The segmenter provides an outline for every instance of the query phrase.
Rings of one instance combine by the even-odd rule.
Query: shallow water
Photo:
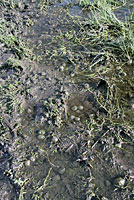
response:
[[[28,144],[24,147],[27,148],[27,158],[29,161],[32,153],[37,159],[28,166],[21,170],[22,175],[25,171],[25,176],[29,178],[32,189],[28,187],[25,189],[26,193],[24,197],[25,199],[29,199],[34,190],[34,186],[38,187],[32,197],[34,199],[37,195],[41,198],[54,199],[71,199],[77,199],[86,200],[86,193],[88,182],[88,170],[77,161],[79,157],[79,152],[82,147],[81,140],[77,138],[77,130],[79,133],[80,129],[77,121],[73,123],[70,121],[68,113],[71,105],[68,106],[69,97],[73,96],[74,87],[70,80],[70,76],[65,76],[63,72],[59,69],[63,64],[69,66],[71,71],[73,69],[72,64],[68,62],[68,58],[71,57],[73,46],[69,47],[66,38],[61,35],[73,30],[72,26],[77,29],[77,25],[71,21],[71,17],[68,15],[68,11],[64,8],[64,4],[56,4],[55,6],[51,6],[47,13],[42,13],[34,24],[29,30],[26,36],[30,46],[34,49],[34,53],[41,56],[41,59],[37,65],[32,69],[34,76],[30,76],[34,83],[29,84],[29,92],[33,97],[24,102],[24,110],[21,121],[23,136],[27,138]],[[77,105],[82,103],[78,100]],[[85,108],[84,113],[87,112]],[[45,177],[47,182],[45,184]]]
[[[45,197],[49,199],[80,199],[87,200],[90,193],[87,188],[91,186],[93,192],[98,188],[97,195],[107,197],[112,193],[111,200],[116,199],[121,199],[119,194],[114,192],[116,180],[120,175],[117,167],[113,167],[109,156],[103,152],[101,158],[97,158],[103,147],[100,141],[100,148],[96,154],[93,153],[94,158],[92,163],[93,167],[88,168],[88,160],[93,155],[85,147],[84,141],[89,140],[90,137],[85,134],[86,125],[90,119],[94,120],[97,112],[105,118],[106,114],[103,109],[100,109],[89,88],[93,86],[93,88],[97,88],[101,81],[98,79],[90,83],[84,89],[84,86],[87,80],[82,80],[82,82],[75,84],[75,81],[70,77],[70,73],[73,76],[77,67],[77,55],[75,60],[73,56],[75,54],[80,56],[80,49],[82,48],[68,41],[73,31],[77,31],[79,28],[76,22],[77,19],[73,20],[72,16],[83,16],[81,9],[76,5],[72,5],[70,1],[64,1],[61,3],[56,3],[49,8],[47,12],[42,13],[34,24],[30,29],[26,37],[29,42],[29,45],[34,49],[34,53],[41,56],[41,60],[39,62],[35,71],[37,70],[36,78],[38,81],[33,84],[30,90],[34,100],[34,105],[32,102],[33,114],[25,112],[23,114],[22,126],[23,134],[30,139],[27,145],[31,144],[31,152],[36,152],[37,159],[29,166],[24,169],[30,177],[30,182],[33,188],[39,182],[38,187],[32,198],[33,198],[39,195],[41,199]],[[126,12],[128,15],[128,8],[126,5],[125,8],[119,9],[115,12],[120,19],[125,19]],[[96,132],[91,140],[91,146],[94,146],[99,139],[99,137]],[[119,153],[115,159],[117,163],[126,166]],[[90,173],[95,177],[94,181],[92,180],[90,184],[87,180]],[[28,195],[30,188],[26,189],[26,199],[31,198]],[[83,55],[83,61],[87,64],[90,60],[87,61],[86,55]],[[57,99],[64,107],[60,106],[56,103]],[[102,90],[107,86],[102,84],[102,88],[98,88]],[[45,111],[49,113],[49,117],[46,118]],[[109,162],[101,161],[105,157]],[[37,175],[37,169],[40,168],[40,171]],[[69,11],[65,6],[70,6]],[[83,65],[80,60],[78,65]],[[41,130],[45,135],[40,134]],[[80,106],[83,110],[78,110]],[[84,133],[84,136],[80,134],[80,132]],[[89,156],[85,157],[84,158],[84,154]],[[120,176],[124,178],[124,174]],[[60,109],[62,111],[56,111]],[[84,194],[88,191],[86,195]]]
[[[133,136],[130,133],[118,126],[113,128],[108,119],[107,111],[100,106],[95,96],[103,93],[105,98],[108,90],[108,83],[99,77],[94,77],[94,71],[90,69],[82,75],[83,70],[87,69],[91,62],[92,57],[89,56],[87,44],[80,43],[71,40],[81,30],[78,21],[83,20],[85,15],[77,4],[73,5],[74,1],[68,1],[66,0],[61,3],[55,3],[43,11],[40,11],[37,4],[34,7],[36,15],[33,15],[34,24],[29,27],[24,39],[37,57],[36,63],[32,61],[30,62],[25,61],[24,71],[22,70],[19,77],[15,75],[16,71],[12,71],[9,78],[13,74],[16,81],[19,79],[19,89],[21,92],[14,97],[20,104],[20,111],[19,115],[14,114],[15,119],[19,121],[19,139],[13,142],[13,147],[9,148],[12,160],[12,169],[15,173],[15,184],[19,186],[17,191],[21,199],[27,200],[31,199],[36,200],[54,200],[70,200],[74,199],[87,200],[96,200],[100,199],[119,200],[130,199],[130,190],[126,190],[130,174],[133,182],[133,171],[132,164],[134,158],[130,156],[133,149],[133,141],[130,139],[130,145],[123,144],[122,148],[115,147],[115,143],[120,145],[121,131],[125,136],[123,142],[128,135]],[[127,91],[121,95],[127,101],[129,100],[127,90],[122,89],[122,85],[118,87],[120,92]],[[13,191],[9,181],[3,178],[3,190],[7,191],[4,187],[8,185],[9,190]],[[132,67],[129,74],[124,66],[118,70],[122,69],[128,76],[121,80],[125,83],[128,78],[131,74]],[[6,151],[2,149],[3,157],[7,162],[10,157],[6,156]],[[110,77],[114,76],[115,71],[110,71],[105,76]],[[128,113],[129,101],[125,105],[126,113],[132,115],[132,112]],[[10,169],[5,161],[4,170]],[[120,185],[121,179],[125,180],[125,185]],[[132,91],[133,77],[129,85]],[[117,123],[121,123],[118,119]],[[87,47],[85,52],[85,46]],[[8,73],[4,71],[4,74]],[[132,110],[130,105],[130,111]]]
[[[130,21],[134,20],[133,12],[134,10],[134,1],[132,0],[133,1],[128,1],[125,5],[121,7],[116,9],[114,12],[118,19],[119,19],[123,21],[129,21],[130,19]]]

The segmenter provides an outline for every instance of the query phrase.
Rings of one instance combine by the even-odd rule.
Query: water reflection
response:
[[[123,21],[134,20],[133,11],[134,13],[134,1],[128,1],[125,5],[115,10],[114,9],[114,13],[117,17],[119,19]]]

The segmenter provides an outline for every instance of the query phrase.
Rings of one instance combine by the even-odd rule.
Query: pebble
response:
[[[131,105],[132,109],[134,109],[134,104]]]
[[[18,2],[18,7],[21,11],[24,10],[24,4],[22,2]]]
[[[44,135],[46,133],[45,130],[40,130],[39,132],[40,136],[42,133]]]
[[[84,83],[84,88],[87,89],[89,88],[89,84],[87,82],[85,85]]]
[[[33,156],[29,159],[33,162],[36,160],[35,157],[36,156]]]
[[[51,77],[47,77],[47,80],[50,81],[53,79]]]
[[[121,178],[120,177],[119,184],[120,186],[124,186],[125,184],[125,179]]]
[[[102,200],[108,200],[108,198],[104,197],[102,197]]]
[[[79,117],[75,117],[75,121],[78,121],[76,122],[80,121],[80,118]]]
[[[62,85],[60,88],[60,92],[63,92],[64,88]]]
[[[30,160],[27,160],[25,163],[26,166],[30,166],[31,162]]]
[[[123,187],[125,184],[125,179],[121,177],[119,177],[115,179],[115,186],[116,186],[119,187],[117,186]]]
[[[50,125],[52,124],[52,121],[48,120],[50,121],[46,122]]]
[[[37,139],[38,138],[40,140],[44,140],[45,138],[45,136],[43,135],[38,135]]]
[[[66,63],[63,63],[63,67],[66,67]]]
[[[81,104],[78,108],[79,110],[83,110],[84,108]]]
[[[75,73],[71,73],[71,77],[74,77],[75,75]]]
[[[49,113],[45,113],[45,117],[48,118],[49,118]]]
[[[76,113],[80,114],[82,112],[80,110],[76,110]]]
[[[129,59],[129,64],[132,64],[133,62],[132,58],[130,61]]]
[[[91,131],[90,130],[86,130],[86,133],[90,135],[91,135]]]
[[[68,98],[69,97],[69,93],[66,89],[65,94]]]
[[[60,71],[64,71],[64,67],[62,65],[59,69]]]
[[[79,108],[77,106],[73,106],[72,109],[72,111],[75,111]]]
[[[41,74],[42,76],[46,76],[46,72],[42,72]]]
[[[70,120],[74,120],[75,118],[75,116],[71,115],[70,118]]]
[[[122,142],[118,143],[115,145],[117,148],[121,148],[122,147],[122,143],[120,143]]]
[[[59,139],[55,136],[53,136],[52,141],[52,142],[56,143],[58,140]]]
[[[46,99],[44,102],[44,105],[47,105],[48,103]]]
[[[30,108],[28,108],[27,111],[28,114],[31,114],[32,113],[32,109]]]

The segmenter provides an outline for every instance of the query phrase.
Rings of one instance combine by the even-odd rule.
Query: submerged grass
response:
[[[13,32],[12,34],[14,26],[13,28],[12,25],[14,24],[11,24],[4,20],[3,19],[0,23],[0,41],[3,47],[10,49],[16,56],[20,57],[25,54],[26,55],[28,55],[28,49],[26,49],[25,45],[21,39],[14,33]],[[7,27],[11,27],[8,29],[7,29]],[[8,31],[6,30],[10,30]],[[30,51],[29,52],[30,54]]]
[[[134,54],[134,26],[130,21],[124,22],[120,21],[115,15],[113,12],[111,7],[107,4],[103,9],[103,7],[95,9],[92,9],[91,13],[92,13],[91,17],[88,21],[84,22],[85,24],[81,27],[85,26],[89,28],[85,31],[84,30],[83,36],[86,40],[92,49],[98,52],[103,52],[106,56],[107,57],[108,55],[113,57],[121,61],[131,60],[133,58]]]
[[[134,113],[133,109],[130,105],[130,100],[133,96],[132,86],[134,86],[132,77],[133,71],[133,64],[132,64],[134,57],[134,26],[131,20],[123,22],[118,19],[113,12],[110,5],[106,4],[104,8],[103,7],[96,9],[92,9],[92,16],[90,20],[88,20],[89,31],[88,35],[88,41],[91,46],[98,54],[103,53],[102,57],[104,62],[99,65],[95,65],[95,69],[100,76],[105,79],[108,85],[108,91],[106,100],[100,93],[96,98],[101,107],[102,107],[107,111],[109,120],[113,123],[120,124],[124,126],[133,127],[133,120],[132,120]],[[100,59],[100,56],[97,57]]]
[[[87,81],[87,74],[94,74],[92,78],[89,76],[90,80],[89,81],[93,78],[98,77],[103,80],[107,83],[107,94],[98,93],[94,93],[96,99],[98,103],[107,113],[107,119],[114,125],[120,125],[124,127],[133,128],[133,122],[134,112],[133,107],[130,102],[134,97],[133,86],[134,88],[133,75],[134,43],[134,31],[133,16],[133,12],[131,13],[130,18],[123,22],[117,18],[115,14],[113,9],[122,4],[125,4],[125,1],[119,1],[117,4],[112,1],[98,1],[97,7],[94,0],[94,5],[90,6],[90,18],[79,22],[80,29],[70,40],[82,46],[85,50],[88,55],[92,55],[91,62],[85,70],[80,72],[83,77],[82,80],[85,78]],[[89,1],[80,1],[80,3],[84,3],[84,5],[88,5]]]
[[[112,0],[92,0],[94,1],[90,0],[80,0],[79,3],[80,6],[84,7],[88,7],[92,6],[97,7],[102,7],[102,5],[105,6],[107,4],[111,5],[113,8],[124,5],[126,2],[126,0],[120,0],[116,1]]]
[[[23,7],[22,5],[23,5],[22,1],[14,0],[1,0],[0,2],[0,6],[4,7],[2,8],[15,9],[19,9]]]

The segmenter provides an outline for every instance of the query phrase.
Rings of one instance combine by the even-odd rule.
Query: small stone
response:
[[[49,118],[49,113],[45,113],[45,117],[48,118]]]
[[[125,184],[125,179],[121,178],[120,177],[119,184],[120,186],[124,186]]]
[[[62,85],[60,88],[60,92],[63,92],[64,88]]]
[[[132,58],[130,61],[129,59],[129,64],[132,64],[133,62]]]
[[[122,142],[118,143],[115,145],[117,148],[121,148],[122,147],[122,143],[120,143]]]
[[[42,72],[41,74],[42,76],[46,76],[46,72]]]
[[[20,10],[24,10],[24,4],[22,2],[18,2],[18,7]]]
[[[25,163],[26,166],[30,166],[31,162],[30,160],[27,160]]]
[[[80,118],[79,117],[75,117],[75,121],[78,121],[76,122],[80,121]]]
[[[70,120],[74,120],[75,118],[75,116],[71,115],[70,118]]]
[[[76,113],[80,114],[82,112],[80,110],[76,110]]]
[[[71,73],[71,77],[74,77],[75,75],[75,73]]]
[[[47,80],[50,81],[53,79],[51,77],[47,77]]]
[[[59,139],[55,136],[53,136],[52,141],[52,142],[56,143],[58,140]]]
[[[63,63],[63,67],[67,66],[66,65],[66,63]]]
[[[134,104],[131,105],[132,109],[134,109]]]
[[[46,131],[45,133],[45,130],[40,130],[39,133],[41,135],[45,135]]]
[[[44,105],[47,105],[48,103],[46,99],[44,102]]]
[[[43,135],[38,135],[37,139],[38,138],[40,140],[44,140],[45,138],[45,136]]]
[[[65,94],[68,98],[69,94],[69,93],[66,89]]]
[[[104,197],[102,197],[102,200],[108,200],[108,198]]]
[[[32,113],[32,109],[30,108],[28,108],[27,111],[28,114],[31,114]]]
[[[84,83],[84,88],[87,89],[89,88],[89,84],[87,82],[85,85]]]
[[[90,130],[86,130],[86,133],[90,135],[91,135],[91,131]]]
[[[33,156],[29,159],[33,162],[36,160],[35,157],[36,156]]]
[[[53,123],[49,120],[47,123],[50,125]]]
[[[115,184],[117,187],[119,186],[122,187],[125,185],[125,179],[121,178],[123,177],[118,177],[117,179],[116,177]]]
[[[79,108],[77,106],[73,106],[72,109],[72,111],[75,111]]]
[[[84,108],[81,104],[78,108],[79,110],[83,110]]]
[[[64,67],[62,65],[59,69],[60,71],[64,71]]]

